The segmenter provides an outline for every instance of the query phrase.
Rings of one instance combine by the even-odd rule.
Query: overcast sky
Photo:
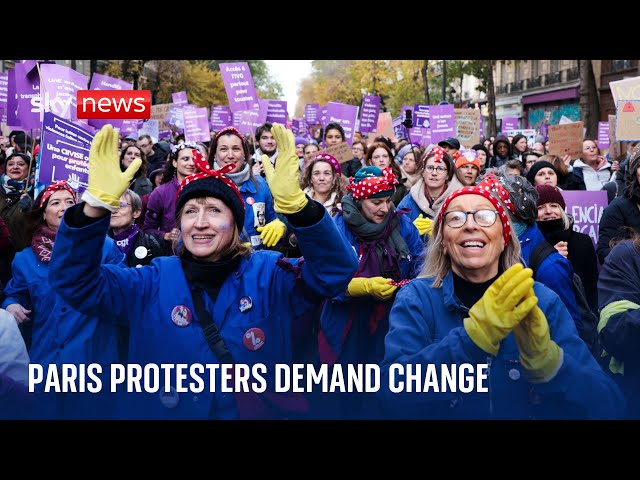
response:
[[[282,85],[284,94],[283,100],[287,100],[287,109],[290,115],[293,115],[297,100],[297,91],[299,86],[299,82],[304,78],[310,75],[311,71],[311,60],[265,60],[273,77]]]

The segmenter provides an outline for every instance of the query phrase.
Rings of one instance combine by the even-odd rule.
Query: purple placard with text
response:
[[[172,104],[169,108],[165,122],[170,125],[172,125],[178,128],[184,128],[184,124],[183,107],[180,105]]]
[[[573,218],[574,222],[573,229],[589,235],[594,243],[594,249],[597,245],[599,230],[599,225],[603,210],[607,207],[608,203],[607,193],[603,190],[593,191],[564,190],[561,192],[566,204],[566,212]]]
[[[597,142],[599,148],[604,149],[608,149],[610,145],[609,134],[609,121],[603,122],[598,122],[598,138]]]
[[[259,100],[258,104],[259,108],[251,110],[235,112],[233,116],[234,126],[244,134],[254,134],[256,129],[261,125],[265,123],[267,114],[268,104],[268,100]]]
[[[281,100],[268,100],[266,121],[273,123],[279,123],[285,126],[288,118],[287,105],[287,101]]]
[[[188,104],[188,100],[186,91],[179,91],[181,92],[176,92],[172,93],[172,103],[183,106]]]
[[[220,70],[227,95],[229,105],[232,112],[245,111],[253,110],[258,102],[258,96],[256,92],[252,75],[247,62],[239,62],[235,63],[219,63]]]
[[[519,129],[518,121],[518,117],[506,117],[502,119],[502,124],[501,131],[504,133],[510,130],[515,130]]]
[[[541,123],[539,127],[539,134],[545,138],[545,140],[549,138],[548,134],[549,124],[547,123]]]
[[[320,108],[318,103],[314,103],[310,104],[306,104],[305,107],[304,117],[307,125],[316,125],[319,121],[319,112]]]
[[[184,107],[184,119],[185,141],[203,142],[210,141],[211,137],[208,119],[208,112],[206,107],[198,108],[194,106],[187,107]]]
[[[40,79],[37,73],[37,69],[33,69],[31,74],[27,75],[24,64],[22,63],[17,63],[14,68],[15,72],[15,80],[17,100],[17,111],[18,123],[24,130],[40,128],[42,124],[40,117]]]
[[[450,105],[430,105],[430,125],[431,143],[436,144],[448,137],[455,136],[455,119],[454,106],[449,104]]]
[[[429,112],[430,106],[425,104],[415,104],[413,108],[413,123],[414,127],[419,127],[430,128],[430,117]]]
[[[405,117],[404,114],[396,116],[392,121],[392,125],[396,139],[407,138],[407,132],[404,125],[402,123]]]
[[[66,66],[55,64],[47,63],[40,65],[41,83],[41,91],[44,96],[44,110],[48,111],[60,117],[77,122],[77,90],[87,90],[88,77]]]
[[[15,68],[13,69],[9,69],[7,73],[7,79],[8,83],[7,88],[7,104],[6,109],[7,121],[6,119],[8,125],[17,127],[21,125],[17,116],[17,95],[15,77]]]
[[[367,134],[376,131],[380,108],[380,96],[370,95],[365,95],[363,98],[360,116],[360,123],[359,132],[362,134]]]
[[[211,113],[209,123],[211,130],[218,131],[228,126],[231,126],[232,124],[231,112],[228,106],[220,105],[213,105],[211,108]]]
[[[414,127],[410,129],[409,128],[409,132],[411,143],[415,145],[419,145],[420,143],[420,139],[422,138],[424,129],[421,127]]]
[[[8,74],[9,73],[5,72],[0,74],[0,108],[1,112],[0,117],[0,122],[7,123],[7,114],[6,116],[7,108],[8,82]]]
[[[94,73],[91,79],[89,90],[132,90],[132,83],[116,78],[104,75],[98,73]],[[88,124],[93,127],[98,129],[102,128],[105,124],[111,124],[114,128],[118,128],[122,133],[122,124],[123,120],[115,119],[89,119]]]
[[[122,124],[120,130],[120,134],[124,137],[130,134],[134,134],[137,139],[139,129],[142,128],[143,122],[144,121],[127,119],[122,121]]]
[[[89,169],[88,164],[90,146],[94,135],[90,132],[69,121],[50,112],[45,112],[43,116],[41,144],[38,166],[37,182],[47,185],[58,180],[66,180],[76,192],[83,192],[87,186]]]
[[[323,126],[321,127],[325,127],[328,122],[329,124],[327,113],[327,105],[326,105],[320,108],[320,114],[319,123]],[[307,123],[308,126],[312,124]]]
[[[336,102],[330,102],[327,106],[327,123],[335,122],[341,125],[345,133],[345,140],[350,146],[352,143],[353,135],[355,131],[355,127],[358,113],[358,107],[356,106],[344,104]]]

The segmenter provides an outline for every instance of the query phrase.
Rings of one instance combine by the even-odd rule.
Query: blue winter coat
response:
[[[568,310],[575,323],[577,329],[581,331],[583,327],[582,319],[578,308],[573,290],[573,275],[574,271],[570,261],[557,252],[554,252],[546,257],[540,264],[534,275],[535,280],[544,284],[556,293],[560,298]],[[521,255],[525,265],[529,266],[529,259],[532,252],[541,241],[546,241],[536,223],[526,229],[519,237],[521,248]]]
[[[391,311],[389,332],[385,340],[385,358],[381,365],[381,383],[380,398],[387,414],[396,418],[467,419],[499,419],[566,418],[599,419],[620,418],[624,402],[618,387],[602,370],[577,334],[575,326],[565,307],[554,292],[538,282],[533,285],[539,306],[547,318],[551,337],[563,350],[563,363],[556,375],[547,383],[534,385],[527,382],[524,371],[519,362],[519,353],[512,333],[502,341],[497,356],[488,355],[471,340],[463,325],[463,319],[468,316],[468,309],[459,301],[454,291],[453,275],[450,271],[445,277],[441,288],[432,288],[432,279],[420,278],[413,280],[399,291]],[[439,369],[440,365],[489,364],[488,378],[483,384],[488,387],[488,393],[435,392],[421,393],[393,392],[388,388],[390,367],[395,364],[421,366],[426,370],[427,364],[434,364]]]
[[[95,252],[102,242],[109,223],[108,217],[87,226],[74,229],[66,223],[67,215],[74,215],[70,208],[60,226],[53,255],[51,281],[56,291],[78,310],[87,313],[104,312],[103,319],[130,325],[129,362],[135,364],[220,364],[208,345],[197,317],[189,285],[184,275],[179,257],[162,257],[154,259],[150,265],[138,268],[120,269],[100,264]],[[297,259],[286,262],[278,252],[263,250],[242,259],[238,270],[223,282],[214,306],[208,295],[203,295],[206,310],[211,314],[235,363],[251,365],[261,363],[267,366],[267,373],[273,373],[275,363],[292,363],[292,321],[320,304],[323,298],[332,297],[345,290],[357,267],[356,259],[336,228],[326,211],[321,221],[311,226],[294,229],[304,255],[304,260]],[[220,391],[220,375],[216,376],[216,385],[210,387],[209,375],[201,375],[205,386],[201,393],[188,393],[172,390],[170,394],[164,394],[164,380],[159,393],[133,393],[129,395],[119,416],[131,418],[162,419],[208,419],[211,415],[217,418],[236,418],[238,414],[233,394]],[[260,348],[250,350],[252,333],[265,339]],[[177,310],[188,313],[191,323],[181,322]],[[172,388],[176,387],[176,378],[173,371],[170,382]]]

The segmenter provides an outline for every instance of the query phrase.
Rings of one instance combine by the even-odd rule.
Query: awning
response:
[[[579,98],[580,94],[579,91],[579,87],[573,87],[571,88],[558,90],[527,96],[522,96],[522,104],[525,105],[530,104],[545,103],[562,100],[568,99]]]

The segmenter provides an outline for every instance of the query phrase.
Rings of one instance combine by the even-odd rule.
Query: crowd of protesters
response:
[[[634,327],[640,319],[640,147],[630,144],[622,157],[612,160],[601,154],[595,140],[584,139],[580,158],[550,154],[548,140],[539,136],[530,147],[525,136],[496,135],[468,148],[453,136],[427,146],[356,134],[350,143],[353,158],[342,162],[324,149],[348,140],[341,125],[332,122],[313,136],[295,136],[281,125],[266,122],[249,137],[231,126],[212,133],[211,142],[155,141],[148,135],[122,137],[108,125],[97,133],[90,148],[88,189],[78,193],[63,179],[33,192],[38,142],[19,131],[0,139],[0,280],[2,284],[0,343],[0,416],[10,418],[138,418],[161,419],[336,418],[340,419],[429,418],[527,419],[540,418],[639,418],[637,377],[640,367]],[[379,393],[276,395],[269,377],[265,394],[223,393],[216,388],[194,397],[167,387],[169,393],[105,394],[27,392],[25,371],[29,362],[45,365],[134,363],[299,364],[328,365],[329,371],[355,364],[379,364],[383,379]],[[489,364],[490,393],[391,392],[388,380],[397,367],[410,365]],[[606,192],[608,206],[604,209],[595,246],[588,235],[575,231],[562,192],[572,190]],[[585,318],[573,277],[577,276],[595,322]],[[585,335],[588,327],[598,333],[597,351]],[[545,245],[550,251],[539,261],[533,259]]]

